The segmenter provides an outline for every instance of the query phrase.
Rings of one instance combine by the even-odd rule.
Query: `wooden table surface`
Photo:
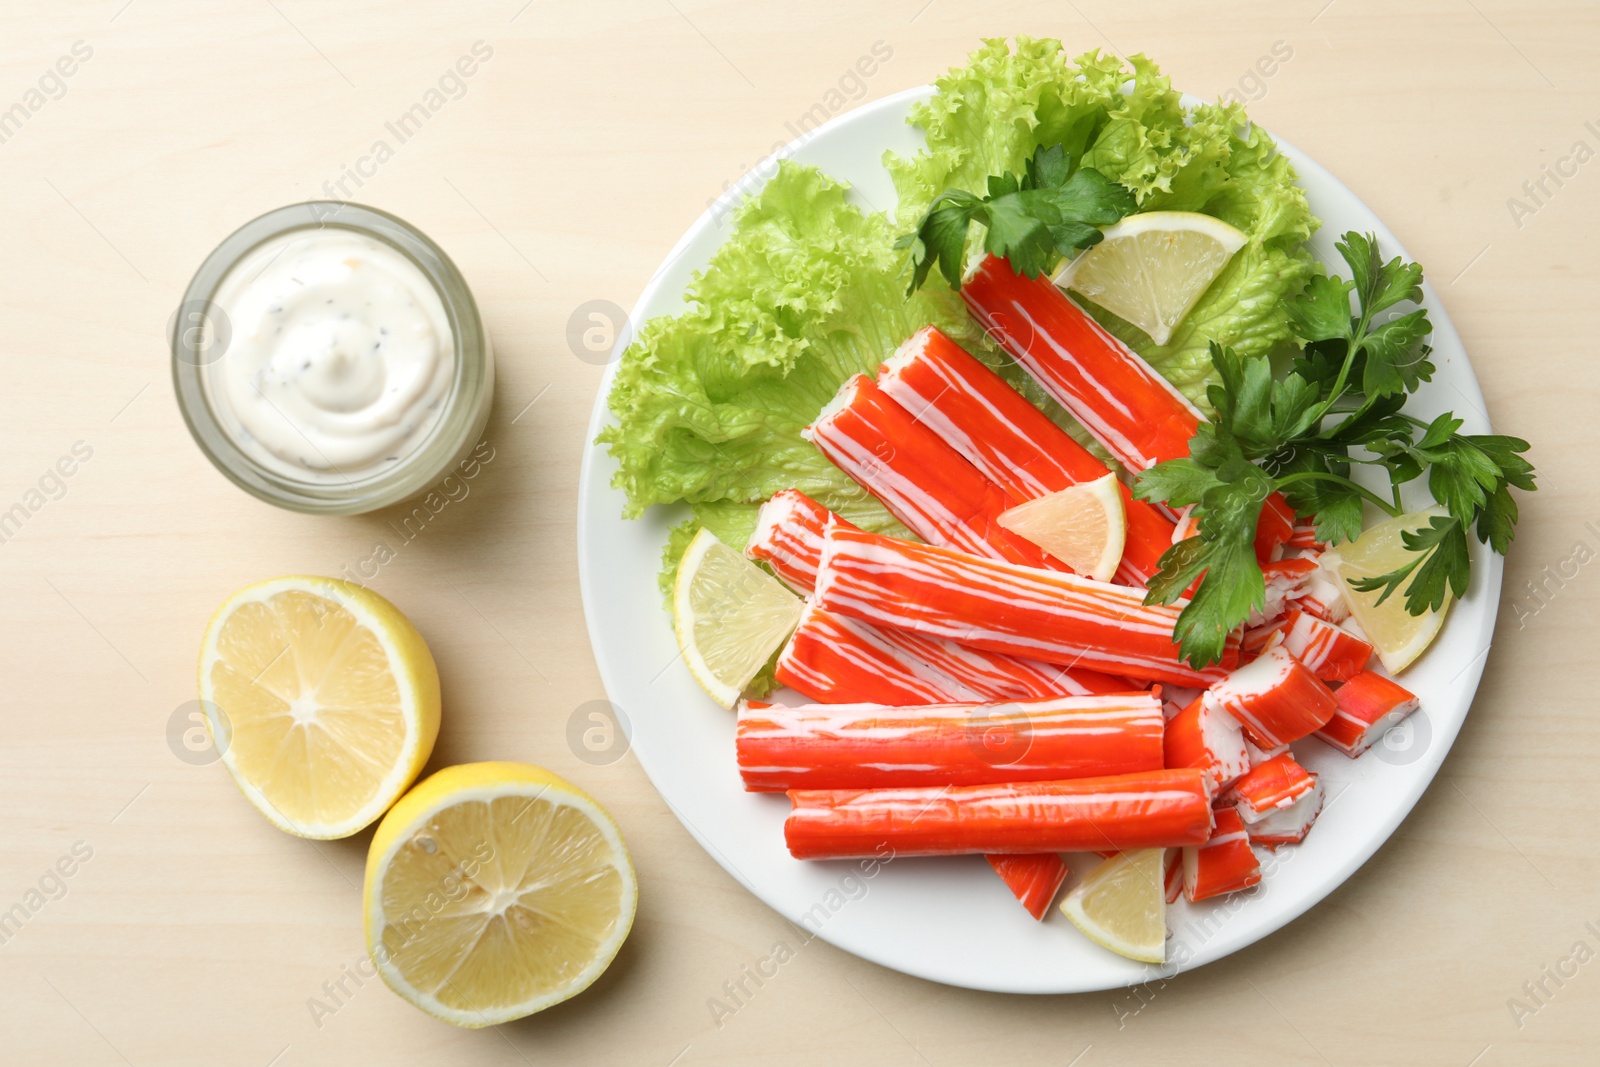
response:
[[[83,0],[70,4],[5,4],[0,21],[0,113],[24,105],[0,132],[1,511],[24,505],[1,545],[0,906],[0,1062],[97,1065],[926,1063],[1541,1064],[1596,1062],[1600,1015],[1596,698],[1581,670],[1593,661],[1600,547],[1594,313],[1600,264],[1600,10],[1580,0],[1336,0],[1180,5],[919,0],[791,5],[675,0],[317,4],[301,0]],[[876,44],[891,54],[857,92],[865,101],[931,80],[987,35],[1020,32],[1158,57],[1177,85],[1205,97],[1237,92],[1260,121],[1322,161],[1376,210],[1427,266],[1470,351],[1497,429],[1531,438],[1543,488],[1524,502],[1494,645],[1472,715],[1431,790],[1381,852],[1310,914],[1251,949],[1143,992],[1029,998],[973,993],[904,977],[815,942],[720,1021],[710,1003],[791,929],[718,867],[673,818],[632,757],[592,767],[565,740],[572,710],[604,695],[588,648],[576,575],[574,514],[585,427],[603,369],[567,343],[574,310],[595,299],[627,306],[705,203],[757,161]],[[546,764],[601,797],[625,830],[643,885],[637,925],[610,973],[579,999],[518,1024],[469,1033],[431,1021],[352,968],[363,958],[358,894],[368,836],[318,845],[281,835],[240,798],[222,767],[183,747],[197,644],[209,612],[234,587],[283,572],[340,573],[368,556],[386,517],[313,518],[276,510],[239,492],[211,468],[185,432],[170,386],[165,328],[192,271],[219,239],[260,211],[333,192],[395,211],[433,235],[463,268],[488,318],[501,376],[488,434],[497,458],[370,583],[409,612],[438,657],[448,710],[431,767],[494,757]],[[493,53],[402,141],[388,128],[481,41]]]

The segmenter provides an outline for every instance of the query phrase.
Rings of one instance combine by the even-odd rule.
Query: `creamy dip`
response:
[[[443,415],[455,374],[456,354],[450,321],[435,286],[413,261],[389,244],[350,230],[332,227],[291,231],[259,245],[239,260],[222,280],[212,300],[225,316],[230,335],[222,356],[200,368],[206,395],[220,427],[249,458],[284,478],[317,483],[339,483],[371,477],[397,465],[418,449]]]

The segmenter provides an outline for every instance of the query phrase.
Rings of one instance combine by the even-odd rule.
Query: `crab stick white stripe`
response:
[[[1183,661],[1172,638],[1180,608],[1145,605],[1138,591],[1062,573],[1012,565],[946,549],[835,527],[828,531],[816,592],[817,602],[827,610],[881,626],[903,628],[986,650],[1180,685],[1205,685],[1221,680],[1238,661],[1238,638],[1229,637],[1222,664],[1198,671]]]
[[[878,854],[886,846],[898,856],[1059,852],[1188,846],[1203,843],[1211,834],[1212,812],[1203,774],[1196,770],[1160,770],[1110,777],[1044,782],[864,790],[793,790],[789,794],[794,806],[784,828],[791,855],[803,859],[851,858]]]
[[[934,326],[917,331],[880,369],[878,383],[883,392],[944,440],[983,474],[1018,501],[1027,501],[1105,476],[1110,469],[995,373]],[[1143,585],[1159,570],[1159,557],[1172,544],[1173,524],[1149,503],[1134,499],[1126,486],[1120,487],[1128,522],[1127,545],[1116,575],[1120,584]]]
[[[857,375],[845,382],[834,399],[803,433],[833,463],[884,504],[886,508],[922,539],[985,557],[1050,569],[1064,569],[1036,546],[998,525],[998,517],[1018,502],[985,477],[936,434],[893,401],[866,375]]]

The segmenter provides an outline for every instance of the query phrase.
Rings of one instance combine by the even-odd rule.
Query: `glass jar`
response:
[[[247,223],[224,240],[199,267],[172,322],[170,336],[174,385],[183,417],[202,452],[227,477],[250,494],[277,506],[308,513],[356,515],[398,503],[424,492],[464,459],[479,441],[489,415],[494,375],[491,346],[472,293],[450,258],[429,237],[397,217],[374,208],[337,201],[314,201],[278,208]],[[233,332],[225,309],[215,302],[220,286],[238,264],[263,244],[302,230],[340,228],[388,245],[421,271],[440,300],[451,329],[453,376],[432,427],[389,466],[336,480],[300,476],[250,455],[216,407],[211,376],[220,374]]]

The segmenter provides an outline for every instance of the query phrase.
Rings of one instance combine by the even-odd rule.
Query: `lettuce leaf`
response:
[[[941,283],[927,286],[909,301],[904,295],[906,258],[893,248],[895,229],[884,215],[864,212],[847,200],[848,188],[811,167],[785,160],[765,187],[737,210],[733,234],[686,290],[689,308],[680,315],[652,319],[625,353],[608,401],[617,421],[599,435],[620,465],[613,483],[627,492],[630,518],[656,503],[761,502],[783,487],[799,489],[866,528],[881,530],[899,526],[880,505],[834,467],[800,433],[853,373],[871,373],[915,330],[931,322],[976,348],[984,339],[954,293]]]
[[[1216,215],[1247,233],[1249,240],[1165,346],[1156,346],[1141,330],[1087,303],[1093,316],[1147,359],[1193,400],[1204,407],[1206,386],[1216,379],[1209,358],[1209,342],[1216,341],[1243,353],[1260,354],[1293,342],[1282,305],[1318,268],[1305,242],[1316,225],[1293,171],[1265,132],[1249,125],[1241,105],[1203,104],[1189,110],[1154,63],[1140,55],[1124,61],[1093,52],[1069,62],[1058,41],[1019,37],[1013,50],[1004,39],[986,40],[964,66],[937,80],[937,95],[912,109],[910,121],[924,130],[928,148],[908,158],[886,152],[884,160],[899,193],[898,222],[905,229],[913,225],[936,196],[952,187],[980,193],[990,173],[1017,172],[1039,147],[1061,142],[1083,162],[1134,190],[1141,210],[1190,210]]]

